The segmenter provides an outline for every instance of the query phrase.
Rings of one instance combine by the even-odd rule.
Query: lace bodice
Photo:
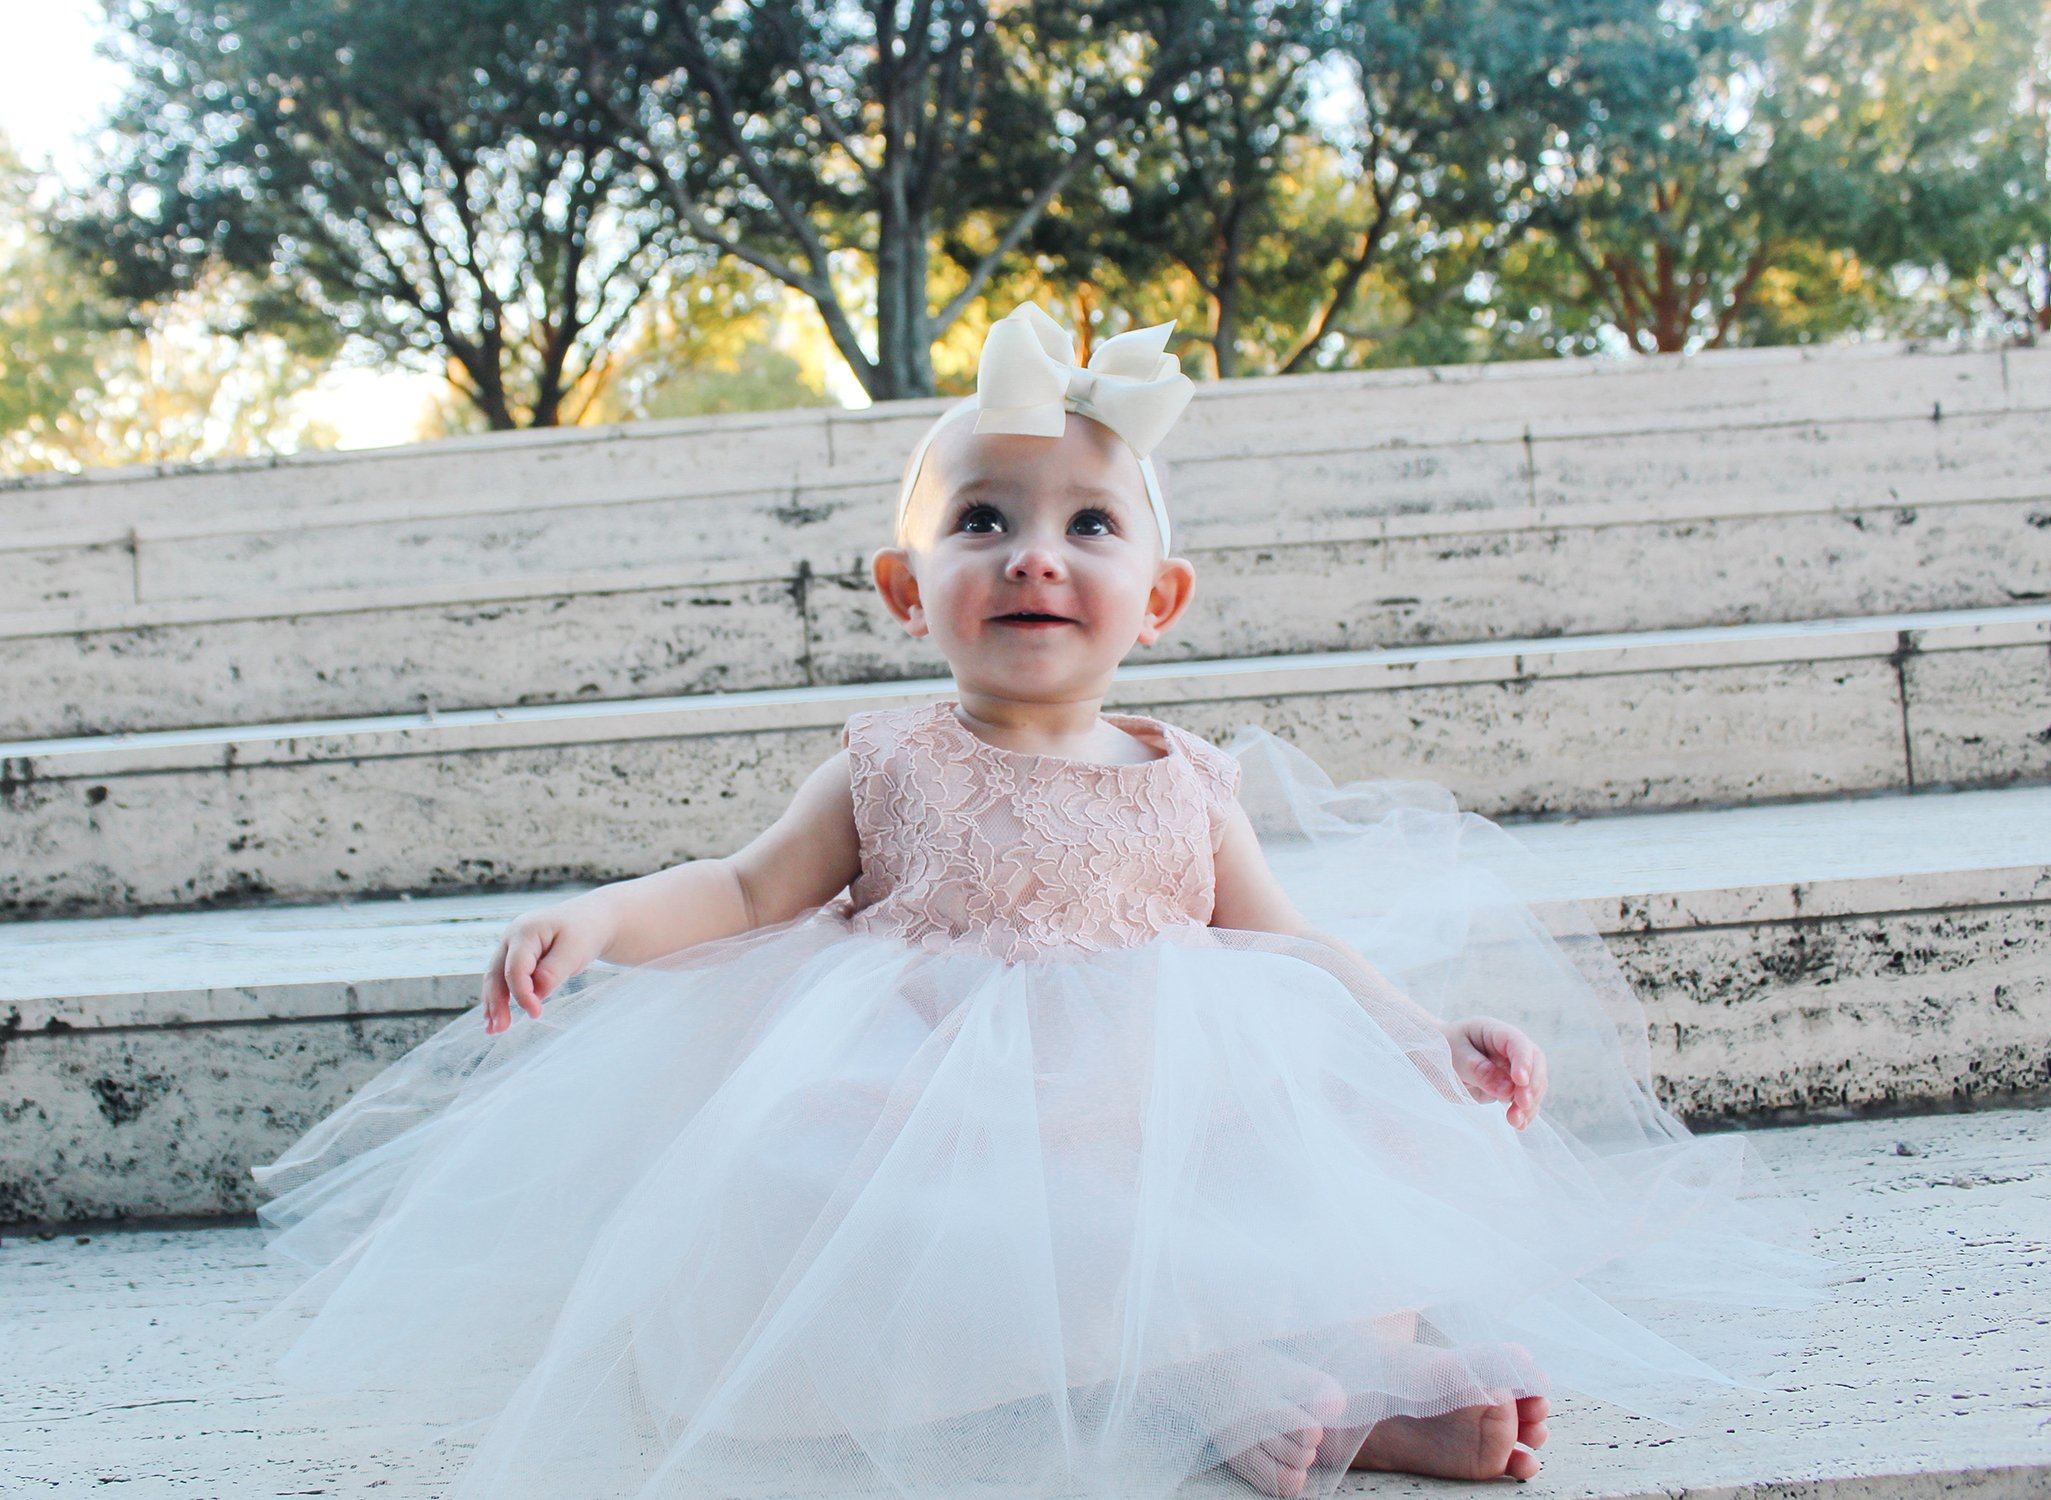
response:
[[[1209,923],[1214,901],[1214,856],[1238,788],[1239,762],[1191,732],[1144,716],[1110,713],[1102,716],[1164,752],[1146,763],[1104,764],[1007,750],[981,739],[956,716],[952,699],[918,707],[855,712],[841,734],[849,757],[862,872],[834,908],[855,928],[892,933],[926,949],[961,944],[1010,960],[1066,946],[1095,950],[1141,944],[1173,925]]]

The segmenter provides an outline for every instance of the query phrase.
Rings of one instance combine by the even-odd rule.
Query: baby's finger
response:
[[[1535,1045],[1520,1032],[1512,1031],[1508,1039],[1507,1050],[1512,1075],[1519,1086],[1530,1083],[1537,1052]]]
[[[507,993],[504,985],[503,966],[505,955],[505,945],[502,940],[482,976],[481,998],[487,1032],[500,1030],[500,1022],[507,1012]]]
[[[1493,1100],[1507,1095],[1513,1087],[1505,1070],[1494,1060],[1484,1057],[1473,1065],[1474,1082]]]
[[[541,1007],[533,994],[530,976],[538,956],[538,943],[533,937],[522,937],[509,951],[505,966],[505,983],[512,996],[528,1014],[538,1017]]]

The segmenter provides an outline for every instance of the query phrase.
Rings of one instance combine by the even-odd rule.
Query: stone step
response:
[[[1580,903],[1647,1008],[1651,1071],[1662,1100],[1688,1121],[1776,1120],[1857,1109],[1950,1107],[2051,1085],[2051,787],[2023,787],[1505,825],[1536,858],[1529,870],[1504,872],[1528,901]],[[245,1165],[274,1156],[385,1063],[477,1003],[480,972],[508,920],[574,889],[0,925],[0,1117],[13,1122],[0,1145],[0,1222],[236,1212],[250,1206]]]
[[[1198,601],[1146,660],[1170,662],[1999,606],[2051,598],[2051,448],[2023,440],[2044,414],[1898,419],[1819,428],[1570,439],[1549,446],[1543,502],[1395,513],[1404,492],[1389,472],[1347,477],[1372,454],[1222,460],[1177,473],[1178,548],[1198,569]],[[0,613],[0,740],[252,722],[907,680],[934,672],[936,655],[889,620],[870,584],[852,527],[833,547],[813,549],[781,493],[714,511],[703,500],[529,512],[481,537],[474,517],[451,523],[441,545],[424,519],[194,541],[193,596]],[[1479,462],[1470,494],[1440,496],[1450,508],[1533,481],[1496,475],[1475,444],[1448,449],[1438,477]],[[870,485],[830,502],[877,534],[890,492]],[[1248,515],[1248,494],[1281,494],[1283,519]],[[602,566],[616,556],[643,560],[633,569]],[[747,555],[709,561],[744,540]],[[537,558],[558,572],[526,573]]]
[[[2043,1393],[2051,1379],[2039,1312],[2051,1299],[2051,1131],[2033,1110],[2000,1110],[1759,1130],[1750,1137],[1765,1163],[1817,1229],[1816,1249],[1842,1264],[1829,1302],[1806,1316],[1802,1342],[1766,1379],[1770,1395],[1734,1394],[1718,1416],[1680,1432],[1564,1391],[1554,1402],[1539,1475],[1517,1487],[1521,1500],[1766,1500],[1904,1500],[1941,1495],[2017,1500],[2051,1493],[2051,1449],[2043,1438]],[[242,1500],[301,1493],[424,1498],[445,1493],[463,1452],[431,1446],[444,1428],[424,1409],[402,1425],[372,1425],[337,1404],[290,1398],[255,1361],[224,1367],[223,1355],[290,1282],[266,1262],[258,1229],[242,1225],[12,1238],[0,1247],[0,1311],[13,1379],[0,1399],[0,1474],[11,1494],[130,1493]],[[1363,1473],[1340,1492],[1396,1500],[1487,1500],[1505,1486]],[[1246,1496],[1250,1490],[1223,1481],[1192,1493]]]
[[[1263,452],[1430,446],[1463,441],[1543,441],[1584,436],[1871,418],[1959,416],[2051,408],[2051,350],[1961,350],[1895,341],[1853,345],[1707,350],[1686,354],[1576,357],[1204,381],[1174,431],[1171,463]],[[925,424],[955,397],[882,402],[861,409],[817,408],[466,436],[386,448],[98,469],[84,474],[0,478],[0,523],[15,540],[90,535],[119,539],[135,528],[165,523],[193,531],[245,529],[249,522],[289,517],[304,521],[393,513],[445,502],[511,511],[560,499],[569,478],[608,475],[612,488],[588,496],[597,503],[647,493],[714,494],[795,483],[802,476],[891,477]]]
[[[953,690],[947,678],[914,681],[0,743],[0,911],[12,917],[130,911],[256,900],[518,888],[561,881],[611,879],[683,858],[728,853],[775,819],[804,775],[834,751],[845,716],[855,708],[924,702]],[[1306,750],[1336,778],[1419,777],[1448,785],[1464,805],[1489,817],[1758,802],[1837,794],[2051,780],[2051,605],[2014,608],[1135,666],[1114,681],[1110,706],[1163,716],[1223,743],[1241,722],[1261,723]]]
[[[1379,521],[1408,515],[1618,505],[1621,522],[1635,525],[1633,506],[1681,492],[1745,506],[1888,508],[1896,482],[1925,502],[2040,499],[2051,491],[2041,444],[2030,440],[2051,408],[2051,350],[1921,354],[1890,346],[1872,349],[1724,351],[1628,360],[1563,360],[1231,381],[1202,387],[1169,447],[1171,502],[1191,544],[1209,549],[1376,541]],[[716,570],[740,579],[849,574],[881,540],[904,455],[943,400],[541,434],[514,434],[397,449],[164,471],[118,471],[67,482],[0,489],[0,609],[129,605],[417,585],[447,587],[655,564]],[[1291,507],[1279,528],[1269,500],[1278,495]]]

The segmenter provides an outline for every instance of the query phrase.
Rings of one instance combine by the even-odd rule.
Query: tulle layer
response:
[[[1375,1421],[1569,1389],[1677,1426],[1732,1389],[1751,1389],[1795,1337],[1830,1270],[1740,1134],[1693,1136],[1655,1103],[1644,1075],[1642,1011],[1578,910],[1530,899],[1541,878],[1507,834],[1424,783],[1330,784],[1300,753],[1252,726],[1241,731],[1242,797],[1297,904],[1433,1012],[1509,1018],[1547,1048],[1553,1085],[1538,1119],[1520,1132],[1454,1078],[1444,1039],[1318,939],[1182,926],[1140,947],[1002,961],[855,930],[830,909],[628,969],[596,971],[496,1037],[469,1011],[389,1067],[258,1176],[269,1251],[305,1277],[266,1320],[287,1384],[312,1392],[426,1392],[473,1420],[478,1441],[455,1495],[1165,1495],[1265,1439],[1317,1423],[1329,1436],[1304,1493],[1328,1494]]]

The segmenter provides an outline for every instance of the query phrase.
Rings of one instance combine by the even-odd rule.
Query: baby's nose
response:
[[[1008,576],[1015,579],[1059,577],[1062,565],[1058,555],[1050,548],[1040,545],[1021,546],[1013,555],[1008,566]]]

